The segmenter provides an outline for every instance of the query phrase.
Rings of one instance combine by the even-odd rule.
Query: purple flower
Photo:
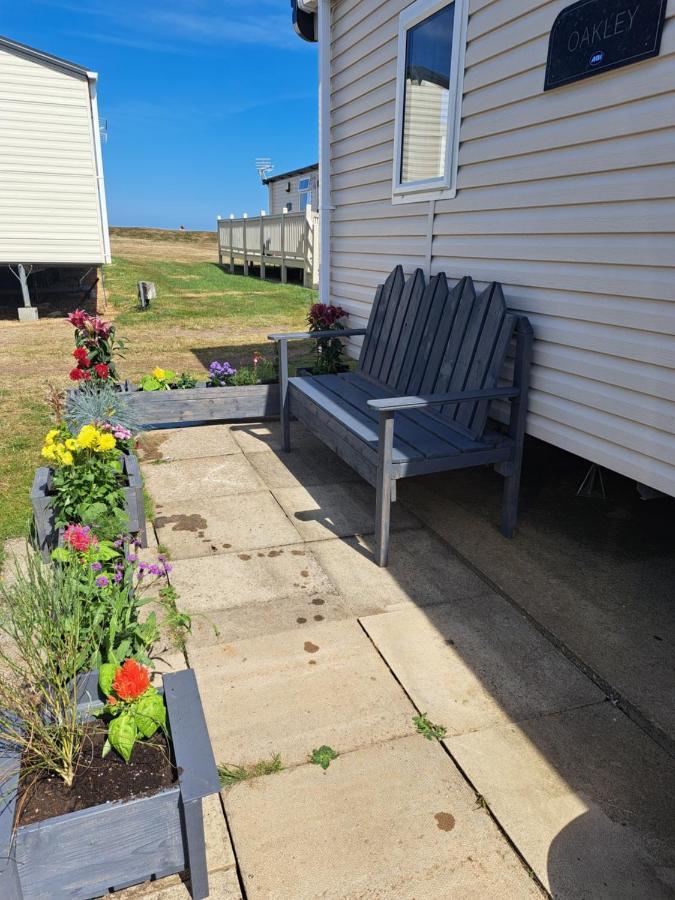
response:
[[[101,563],[97,561],[92,563],[90,567],[93,572],[100,572],[103,568]]]
[[[122,538],[118,538],[120,539],[116,539],[113,543],[113,548],[114,546],[117,550],[118,549],[122,548],[124,542]]]
[[[95,583],[99,588],[103,588],[109,586],[109,579],[104,575],[100,575],[95,579]]]
[[[163,573],[165,576],[169,574],[172,570],[172,566],[168,562],[164,562],[164,571]]]
[[[129,553],[126,557],[126,558],[129,563],[133,563],[137,562],[137,557],[135,554]]]
[[[237,370],[230,365],[227,361],[223,362],[213,361],[209,367],[209,373],[212,379],[224,379],[235,375]]]
[[[123,579],[123,575],[122,571],[118,569],[115,573],[113,577],[116,584],[119,584]]]

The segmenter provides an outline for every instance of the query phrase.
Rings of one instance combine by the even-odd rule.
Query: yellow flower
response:
[[[95,447],[99,440],[100,433],[93,425],[84,425],[81,429],[76,439],[77,445],[81,448],[87,449]]]
[[[41,454],[44,458],[50,461],[54,461],[56,457],[54,446],[51,444],[46,444],[42,449]]]
[[[158,380],[163,380],[166,376],[166,371],[160,367],[156,367],[152,372],[153,377]]]
[[[65,447],[70,451],[74,451],[77,449],[77,445],[76,441],[72,438],[68,438],[65,442]]]
[[[50,445],[54,443],[54,439],[59,433],[58,429],[51,429],[47,434],[45,438],[45,444]]]
[[[115,449],[116,445],[116,440],[112,434],[106,433],[101,433],[98,439],[98,442],[94,450],[103,452]]]
[[[72,453],[68,450],[64,450],[60,455],[59,461],[62,465],[69,466],[73,465],[74,458]]]

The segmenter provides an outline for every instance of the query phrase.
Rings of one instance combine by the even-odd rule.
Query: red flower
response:
[[[78,347],[73,351],[72,355],[77,361],[79,366],[83,368],[89,368],[91,362],[88,357],[86,349],[82,347]]]
[[[79,368],[75,368],[70,371],[69,375],[70,379],[74,381],[78,381],[84,378],[85,374],[90,374],[85,372]]]
[[[68,315],[67,319],[75,328],[79,329],[83,328],[85,324],[91,317],[83,310],[76,310]]]
[[[96,536],[91,533],[91,529],[87,526],[83,526],[78,524],[71,524],[66,527],[64,534],[64,542],[68,544],[75,550],[79,552],[86,552],[90,547],[95,546],[98,542]]]
[[[117,704],[117,701],[115,697],[111,695],[106,698],[107,702],[108,705],[113,706]]]
[[[107,379],[109,376],[109,368],[107,364],[101,363],[94,366],[94,370],[97,376],[102,379]]]
[[[116,671],[112,684],[112,688],[123,701],[131,701],[138,698],[147,690],[150,685],[150,677],[148,669],[133,659],[127,659]]]

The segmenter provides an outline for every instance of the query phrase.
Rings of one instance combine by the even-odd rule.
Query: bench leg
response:
[[[505,479],[503,498],[501,529],[503,535],[510,538],[514,535],[517,517],[521,470],[525,431],[530,368],[532,356],[533,332],[528,320],[520,317],[515,330],[516,342],[516,352],[514,368],[514,386],[520,389],[520,394],[512,400],[508,431],[514,442],[514,457]]]
[[[514,536],[517,518],[518,504],[520,481],[520,464],[518,464],[515,471],[510,475],[505,478],[503,492],[502,514],[500,531],[505,537],[510,538]]]
[[[280,398],[280,414],[281,442],[282,450],[289,453],[291,449],[290,432],[290,415],[288,386],[288,342],[282,338],[279,342],[278,352],[279,368]]]
[[[378,566],[385,567],[388,561],[390,520],[392,489],[391,464],[394,429],[394,423],[393,412],[381,412],[379,421],[378,462],[376,493],[375,540],[375,561]]]

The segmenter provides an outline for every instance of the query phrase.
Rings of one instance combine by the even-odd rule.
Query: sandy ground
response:
[[[157,230],[140,229],[135,233],[130,229],[121,229],[110,228],[112,255],[129,259],[167,259],[167,255],[175,262],[215,261],[218,257],[217,246],[217,237],[215,232],[191,232],[187,233],[171,232],[171,238],[167,241],[167,233],[161,234]]]

